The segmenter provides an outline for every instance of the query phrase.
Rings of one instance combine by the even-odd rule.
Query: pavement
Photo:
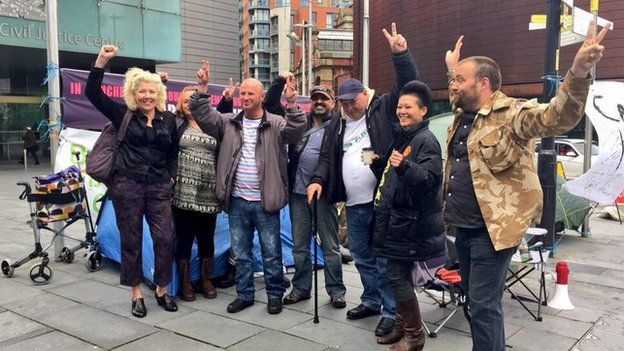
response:
[[[333,309],[323,288],[319,290],[319,323],[315,325],[313,299],[289,306],[279,315],[269,315],[266,310],[267,300],[262,279],[256,279],[256,304],[237,314],[226,313],[226,305],[235,298],[235,288],[220,289],[217,299],[207,300],[200,296],[193,302],[178,301],[179,311],[175,313],[166,312],[156,304],[151,291],[144,286],[148,316],[140,320],[130,315],[130,290],[119,284],[119,264],[105,259],[102,271],[87,272],[82,254],[77,254],[73,263],[52,262],[53,277],[47,285],[34,285],[28,277],[29,266],[39,260],[34,260],[16,270],[12,278],[0,277],[0,350],[233,350],[286,350],[309,351],[350,350],[359,351],[388,349],[375,343],[373,332],[377,322],[375,317],[352,321],[346,319],[345,309]],[[569,293],[575,309],[568,312],[543,307],[543,321],[537,323],[507,292],[504,297],[505,323],[508,350],[584,350],[623,350],[624,340],[624,227],[617,222],[592,216],[590,221],[591,237],[585,238],[570,230],[560,241],[554,258],[548,260],[546,272],[551,272],[556,261],[566,260],[570,268]],[[3,163],[0,168],[0,258],[20,259],[33,250],[32,230],[27,226],[28,214],[27,202],[17,199],[20,190],[14,183],[48,171],[46,166],[36,166],[26,171],[13,164]],[[471,350],[471,342],[468,323],[461,312],[453,316],[437,337],[427,339],[425,350]],[[343,266],[348,308],[357,306],[362,289],[358,273],[352,263]],[[423,320],[433,328],[442,321],[450,311],[437,305],[421,292],[419,296]],[[68,235],[78,238],[84,237],[80,223],[68,228]],[[537,275],[533,273],[525,279],[532,288],[537,286]],[[547,274],[547,292],[552,293],[554,285],[551,275]],[[48,243],[50,236],[46,233],[41,240]],[[319,279],[322,288],[324,279],[320,270]]]

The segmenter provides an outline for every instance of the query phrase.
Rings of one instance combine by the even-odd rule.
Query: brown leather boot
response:
[[[402,318],[400,312],[397,307],[396,317],[394,326],[391,332],[383,336],[377,338],[377,344],[393,344],[399,341],[404,335],[403,323],[404,323]]]
[[[389,351],[420,351],[424,348],[426,337],[422,323],[418,302],[416,296],[415,298],[405,301],[397,301],[397,311],[401,311],[404,333],[403,337],[389,348]]]
[[[190,271],[190,263],[188,258],[184,259],[178,259],[177,262],[178,272],[180,276],[180,286],[178,291],[178,295],[181,300],[188,301],[195,301],[195,295],[191,284]]]
[[[201,257],[200,262],[201,265],[200,270],[200,286],[202,293],[204,297],[209,299],[213,299],[217,297],[217,291],[210,281],[210,277],[212,269],[212,264],[213,258]]]

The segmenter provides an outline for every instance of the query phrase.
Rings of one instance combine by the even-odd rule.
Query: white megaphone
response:
[[[568,290],[568,278],[569,270],[566,262],[561,261],[556,263],[556,273],[557,277],[555,289],[554,293],[548,301],[547,305],[552,308],[563,310],[573,310],[574,308],[569,297]]]

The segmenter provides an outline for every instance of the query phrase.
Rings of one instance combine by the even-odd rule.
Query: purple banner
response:
[[[63,114],[62,119],[64,126],[72,128],[94,130],[101,130],[109,120],[93,107],[84,94],[84,90],[89,72],[80,70],[68,69],[63,68],[61,73],[63,104]],[[124,75],[118,74],[105,73],[102,85],[102,89],[106,95],[118,102],[123,103],[123,85]],[[167,90],[167,96],[166,109],[175,113],[175,106],[184,87],[190,85],[196,85],[196,83],[176,80],[170,80],[166,82]],[[208,84],[208,92],[211,96],[211,105],[216,106],[221,98],[225,85]],[[300,95],[297,100],[298,104],[305,110],[309,110],[309,98]],[[234,95],[234,112],[240,111],[239,94],[238,88]]]

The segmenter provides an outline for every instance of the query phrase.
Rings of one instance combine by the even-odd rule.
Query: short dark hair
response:
[[[491,88],[493,92],[499,90],[501,86],[502,82],[502,77],[499,65],[492,59],[488,57],[482,56],[473,56],[467,58],[461,61],[470,61],[474,62],[475,66],[475,74],[477,79],[488,78]]]
[[[418,98],[420,102],[420,107],[425,107],[429,108],[431,104],[431,91],[427,84],[417,80],[413,80],[404,85],[400,92],[400,96],[405,95],[410,95],[414,96]]]

